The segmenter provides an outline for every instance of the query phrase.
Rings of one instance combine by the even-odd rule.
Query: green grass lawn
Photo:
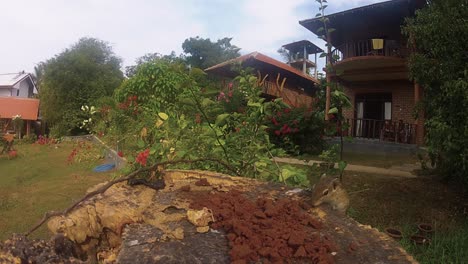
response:
[[[115,173],[92,173],[92,168],[102,162],[96,157],[89,156],[100,152],[94,148],[81,150],[85,155],[84,161],[68,164],[67,158],[76,145],[70,142],[56,145],[44,145],[30,144],[14,145],[18,152],[18,157],[10,160],[5,156],[0,156],[0,240],[7,238],[14,232],[19,233],[27,231],[40,220],[46,211],[63,209],[67,207],[74,201],[83,196],[88,188],[101,182],[111,179]],[[44,226],[33,234],[33,237],[45,237],[48,229]]]

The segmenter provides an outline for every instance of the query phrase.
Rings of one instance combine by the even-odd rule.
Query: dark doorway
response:
[[[368,93],[366,94],[357,94],[355,100],[356,104],[355,106],[356,112],[356,116],[355,133],[357,137],[374,138],[379,138],[381,129],[383,127],[385,120],[391,120],[392,97],[392,93]]]

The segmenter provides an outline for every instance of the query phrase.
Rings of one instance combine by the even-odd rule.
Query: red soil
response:
[[[259,198],[254,202],[249,200],[238,191],[232,191],[225,193],[199,193],[193,197],[191,206],[194,210],[206,207],[212,210],[216,221],[210,226],[215,229],[223,229],[227,234],[231,248],[230,255],[232,263],[245,263],[263,261],[263,263],[290,263],[299,261],[309,263],[334,263],[334,259],[330,253],[337,250],[335,244],[317,231],[322,227],[318,220],[307,214],[299,202],[284,198],[274,201],[270,199]]]

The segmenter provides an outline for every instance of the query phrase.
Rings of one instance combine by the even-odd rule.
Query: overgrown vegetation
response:
[[[221,83],[213,83],[201,88],[196,80],[202,79],[204,73],[196,68],[188,69],[182,63],[173,63],[163,60],[151,60],[136,67],[134,75],[123,83],[115,92],[114,100],[108,99],[104,100],[97,107],[97,115],[93,117],[95,121],[92,131],[98,135],[105,135],[105,139],[121,151],[133,165],[134,170],[157,162],[180,159],[217,158],[236,168],[236,174],[261,179],[308,185],[306,175],[303,171],[287,166],[280,167],[270,159],[275,156],[283,155],[284,151],[270,142],[266,124],[272,116],[289,108],[279,99],[269,102],[260,97],[262,81],[244,71],[226,88],[221,87]],[[189,165],[194,168],[222,171],[233,174],[218,164],[210,161]]]
[[[468,106],[468,7],[468,2],[464,0],[432,0],[427,7],[417,11],[415,18],[407,19],[403,31],[409,39],[409,44],[413,51],[409,61],[409,66],[411,78],[422,86],[424,91],[424,100],[420,106],[424,113],[425,122],[426,134],[426,141],[430,155],[440,170],[440,174],[448,178],[462,180],[468,185],[468,119],[466,113]]]

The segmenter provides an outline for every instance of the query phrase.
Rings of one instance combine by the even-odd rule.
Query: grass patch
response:
[[[345,172],[343,183],[349,194],[351,200],[348,215],[363,224],[367,224],[377,228],[382,231],[390,227],[401,230],[405,239],[401,240],[401,245],[421,263],[465,263],[468,259],[468,198],[465,191],[458,186],[450,186],[431,178],[425,177],[409,179],[367,174],[365,173]],[[432,244],[423,246],[415,244],[408,238],[418,232],[417,225],[421,223],[431,223],[436,229],[432,236]],[[311,177],[311,182],[318,179],[319,172],[315,172],[315,176]]]
[[[386,228],[395,228],[403,232],[403,238],[399,243],[422,264],[451,263],[467,263],[468,257],[468,199],[467,192],[460,186],[444,184],[434,178],[429,177],[403,178],[354,172],[345,172],[343,179],[343,184],[350,196],[350,207],[348,211],[348,215],[361,223],[373,226],[384,232]],[[419,232],[417,225],[422,223],[431,223],[436,231],[431,235],[432,242],[428,245],[415,245],[409,238]],[[318,181],[322,173],[326,172],[330,175],[338,175],[337,170],[330,170],[326,171],[317,167],[309,167],[309,180],[312,186]]]
[[[115,172],[103,173],[92,173],[92,168],[102,162],[95,157],[86,156],[79,162],[68,164],[67,159],[77,144],[66,142],[57,145],[22,144],[14,146],[18,151],[18,157],[10,161],[6,156],[0,157],[0,216],[0,240],[7,239],[13,232],[18,233],[25,232],[38,222],[46,211],[64,209],[85,194],[88,188],[115,176]],[[47,227],[43,226],[32,236],[44,238],[48,235]],[[92,147],[83,151],[83,153],[95,153],[100,151]]]

